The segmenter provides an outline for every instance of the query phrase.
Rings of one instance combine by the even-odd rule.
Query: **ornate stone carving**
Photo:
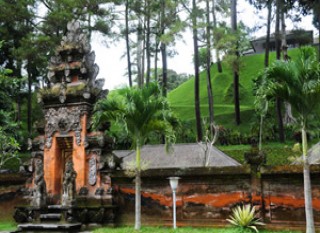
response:
[[[65,83],[63,82],[60,86],[60,90],[59,99],[60,103],[64,103],[66,100],[66,88],[67,90]]]
[[[101,223],[104,221],[105,213],[105,208],[102,208],[102,207],[97,211],[91,211],[91,213],[89,213],[89,216],[91,217],[89,217],[92,222]]]
[[[259,151],[257,143],[258,142],[254,139],[252,139],[251,142],[251,149],[249,152],[245,152],[244,155],[246,163],[253,165],[257,167],[261,166],[261,165],[266,163],[266,156],[264,152],[263,151]]]
[[[74,169],[73,167],[73,163],[72,161],[68,161],[65,166],[65,171],[63,179],[63,186],[62,205],[65,206],[71,206],[74,204],[74,200],[76,191],[76,186],[75,182],[77,174]]]
[[[97,176],[96,170],[97,172],[96,160],[93,156],[89,161],[89,180],[88,180],[90,185],[92,185],[92,186],[96,184]]]
[[[67,26],[68,30],[66,36],[63,37],[60,46],[57,48],[55,56],[51,57],[49,62],[47,76],[50,86],[47,91],[45,91],[38,97],[38,101],[45,103],[48,101],[57,100],[61,103],[67,103],[76,101],[78,99],[73,97],[81,97],[85,99],[85,101],[92,102],[96,100],[103,88],[104,80],[96,80],[99,71],[99,67],[95,62],[96,55],[94,51],[91,51],[91,47],[87,36],[82,32],[79,21],[70,21]]]
[[[99,196],[103,196],[105,191],[103,187],[98,187],[95,192],[95,195]]]
[[[105,155],[99,157],[99,170],[112,170],[121,169],[122,159],[123,158],[118,158],[115,154],[111,153],[109,153]]]
[[[45,139],[44,141],[44,136],[40,135],[42,136],[38,136],[37,138],[33,139],[32,144],[32,149],[33,151],[38,150],[39,150],[43,151],[44,149]]]
[[[32,194],[32,200],[31,205],[35,207],[42,207],[46,205],[46,184],[44,179],[43,164],[42,159],[36,159],[35,162],[35,169],[34,184],[34,188]]]
[[[34,212],[32,210],[28,210],[27,208],[22,207],[18,207],[17,209],[16,207],[13,217],[17,223],[23,223],[32,221],[34,218]]]
[[[105,79],[98,79],[96,80],[95,81],[95,87],[101,90],[102,90],[105,82]]]
[[[89,192],[88,188],[86,187],[81,187],[79,191],[79,196],[87,196]]]
[[[76,141],[77,145],[81,145],[81,133],[82,127],[80,123],[81,113],[81,111],[79,107],[74,107],[70,108],[62,107],[57,110],[52,108],[48,109],[45,115],[46,121],[45,133],[46,135],[46,148],[50,148],[52,144],[52,138],[55,132],[66,133],[73,131],[75,132]]]
[[[91,46],[89,42],[88,38],[82,31],[80,27],[80,23],[76,21],[70,21],[67,26],[67,35],[62,38],[61,44],[57,51],[57,55],[51,58],[49,66],[49,70],[47,76],[52,84],[65,82],[68,83],[72,82],[71,74],[71,70],[77,69],[79,72],[79,80],[87,80],[88,85],[93,87],[94,82],[97,75],[99,71],[99,67],[95,63],[95,55],[94,51],[91,51]],[[79,59],[75,54],[81,54],[83,57]],[[62,73],[56,71],[64,71]]]

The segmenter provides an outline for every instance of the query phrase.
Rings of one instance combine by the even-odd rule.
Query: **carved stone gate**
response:
[[[106,161],[114,156],[112,152],[112,140],[104,135],[102,131],[94,131],[91,127],[91,121],[93,106],[99,99],[105,97],[109,91],[103,89],[104,79],[96,79],[100,68],[95,63],[95,54],[91,49],[87,36],[82,33],[79,22],[74,21],[67,24],[68,32],[63,38],[60,45],[56,50],[55,56],[51,57],[48,67],[47,77],[48,81],[47,86],[38,92],[38,102],[42,105],[45,117],[43,130],[39,129],[40,135],[32,141],[32,159],[30,167],[33,174],[33,180],[29,188],[29,194],[33,204],[28,208],[17,208],[15,217],[18,222],[34,221],[47,213],[50,208],[59,207],[64,216],[64,220],[88,222],[112,222],[114,217],[112,201],[112,192],[109,174],[115,168],[108,166]]]

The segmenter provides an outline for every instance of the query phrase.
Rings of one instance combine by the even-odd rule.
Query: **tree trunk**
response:
[[[16,96],[16,103],[17,107],[16,111],[16,121],[18,124],[20,128],[21,126],[21,108],[22,102],[20,90],[21,90],[21,84],[19,81],[18,86],[18,90]],[[22,69],[22,63],[21,61],[17,61],[17,67],[15,71],[14,72],[14,76],[20,78],[18,79],[22,79],[21,71]]]
[[[27,119],[28,129],[28,138],[31,138],[32,136],[32,84],[33,74],[29,63],[29,61],[27,65],[28,79],[28,104],[27,102],[28,110],[28,115]]]
[[[223,69],[222,71],[222,66],[220,58],[220,54],[218,49],[215,49],[215,53],[217,61],[217,68],[219,73],[222,73]],[[215,0],[212,0],[212,11],[213,21],[213,25],[214,31],[217,27],[217,25],[215,6]]]
[[[266,41],[265,54],[265,58],[264,63],[265,67],[268,67],[269,65],[269,57],[270,43],[270,39],[271,23],[272,7],[272,0],[269,0],[267,3],[268,12],[267,23],[267,30]]]
[[[129,29],[129,18],[128,20],[129,12],[129,0],[126,0],[125,11],[125,34],[126,46],[127,60],[128,70],[129,86],[132,87],[132,79],[131,62],[130,52]]]
[[[145,82],[145,65],[146,49],[146,22],[146,17],[145,15],[142,22],[143,28],[142,26],[143,30],[141,32],[141,37],[142,43],[141,41],[142,46],[141,53],[142,53],[141,60],[141,65],[142,69],[141,70],[141,76],[142,86],[144,86]]]
[[[21,84],[19,82],[19,93],[18,91],[17,96],[16,102],[17,104],[16,121],[18,124],[20,128],[21,125],[21,101],[22,103],[21,99],[21,95],[20,92],[21,88]]]
[[[211,41],[210,25],[211,27],[210,17],[209,0],[206,0],[206,34],[207,52],[206,63],[207,83],[208,101],[209,109],[209,113],[210,125],[209,123],[210,131],[210,136],[213,137],[213,128],[214,118],[213,99],[212,89],[211,76],[211,46],[210,39]]]
[[[138,72],[137,77],[138,87],[142,88],[141,87],[143,86],[143,68],[142,64],[143,50],[143,35],[142,31],[143,31],[141,19],[139,19],[138,27],[137,32],[137,74]]]
[[[160,24],[160,28],[159,32],[156,33],[155,38],[155,50],[154,67],[154,72],[155,80],[156,82],[160,81],[158,79],[158,54],[159,50],[158,49],[160,42],[160,35],[159,35],[161,31],[161,26]],[[161,14],[163,13],[159,12],[158,15],[158,21],[161,22]]]
[[[282,56],[284,61],[288,61],[289,57],[288,56],[287,49],[288,49],[286,37],[286,30],[285,15],[284,11],[282,8],[281,15],[281,38]],[[291,104],[287,102],[284,103],[285,107],[285,113],[283,119],[283,121],[284,125],[288,125],[292,124],[296,122],[296,119],[293,117],[292,112]]]
[[[162,65],[162,94],[165,98],[167,95],[167,58],[166,45],[163,43],[161,43],[161,49]]]
[[[166,97],[167,95],[167,51],[166,44],[163,42],[161,42],[160,48],[161,52],[162,64],[162,95]],[[165,0],[162,0],[161,3],[161,26],[160,24],[161,30],[161,35],[164,35],[165,31],[165,8],[166,10]]]
[[[200,102],[199,83],[200,83],[199,66],[199,61],[198,40],[197,19],[197,10],[196,1],[192,0],[192,19],[193,35],[194,55],[194,61],[195,79],[195,83],[194,87],[195,93],[195,114],[196,122],[197,136],[197,140],[198,142],[202,141],[202,132],[201,121]]]
[[[239,87],[239,72],[238,67],[233,67],[233,75],[234,95],[234,99],[235,117],[235,121],[237,125],[240,125],[241,121],[240,116],[240,106]],[[237,31],[237,0],[232,0],[231,3],[231,24],[232,30],[235,34]],[[236,59],[239,59],[238,44],[236,47],[235,55],[236,53]]]
[[[147,6],[147,10],[146,25],[146,59],[147,63],[146,74],[146,84],[148,85],[150,81],[151,65],[151,61],[150,44],[150,33],[151,35],[150,26],[150,10],[150,4],[149,0],[146,1]]]
[[[310,176],[310,166],[308,160],[307,153],[308,149],[306,132],[305,123],[304,121],[303,123],[301,132],[302,134],[302,144],[303,154],[304,170],[303,174],[304,178],[304,187],[305,203],[306,223],[306,233],[315,233],[314,218],[313,214],[312,199],[311,179]]]
[[[277,60],[280,60],[281,58],[280,39],[279,37],[280,35],[280,16],[281,6],[280,1],[282,0],[276,0],[276,15],[275,34],[275,38],[276,52],[276,56]],[[279,140],[280,142],[284,142],[285,140],[283,123],[282,119],[281,104],[282,101],[278,98],[276,98],[276,109],[278,124],[279,136]]]
[[[281,112],[282,106],[282,101],[277,96],[276,101],[276,108],[278,123],[279,137],[279,141],[283,143],[285,140],[284,132],[284,128],[282,118],[282,110]]]
[[[281,49],[280,32],[280,18],[281,6],[280,1],[282,0],[276,0],[276,15],[275,32],[275,39],[276,55],[276,59],[279,60],[281,59]]]
[[[288,56],[287,49],[288,49],[286,37],[286,28],[285,17],[285,13],[283,8],[282,6],[281,15],[281,46],[283,58],[284,61],[286,61],[288,60]]]
[[[320,63],[320,41],[318,44],[318,60]],[[320,25],[318,28],[318,33],[320,36]]]
[[[156,43],[155,55],[154,60],[154,72],[155,80],[156,82],[160,81],[158,79],[158,48],[159,44],[157,40]]]
[[[320,39],[320,11],[318,14],[318,33]],[[318,42],[318,60],[320,63],[320,42]]]
[[[135,185],[135,230],[140,230],[141,226],[141,153],[141,147],[139,141],[137,141],[136,152],[136,166]]]

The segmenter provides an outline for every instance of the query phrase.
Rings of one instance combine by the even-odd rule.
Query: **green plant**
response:
[[[18,159],[19,161],[18,153],[17,153],[20,148],[19,144],[18,143],[15,139],[15,138],[6,134],[0,126],[0,170],[6,163],[6,162],[12,159]]]
[[[306,215],[306,233],[315,233],[315,228],[312,204],[312,198],[310,172],[310,167],[308,159],[308,144],[307,131],[309,124],[319,113],[320,106],[318,101],[320,97],[320,67],[316,51],[313,47],[301,47],[299,50],[299,55],[296,59],[288,61],[278,61],[273,63],[273,65],[266,69],[264,75],[264,83],[260,87],[267,98],[272,98],[277,97],[290,104],[296,115],[297,122],[300,126],[302,143],[304,175],[305,213]]]
[[[231,218],[226,220],[231,223],[233,225],[241,230],[243,230],[250,229],[256,231],[254,232],[259,232],[256,226],[265,224],[261,222],[261,220],[255,217],[255,207],[251,207],[251,205],[247,204],[249,205],[239,206],[235,207],[232,211],[232,215],[229,217]]]
[[[139,230],[141,226],[141,148],[154,133],[157,133],[164,136],[167,148],[175,139],[174,131],[179,125],[178,119],[174,116],[166,99],[160,95],[160,90],[155,83],[150,83],[149,85],[140,89],[136,88],[126,88],[119,92],[118,98],[114,99],[105,98],[100,100],[95,106],[95,112],[93,118],[94,126],[100,126],[111,121],[117,122],[122,124],[136,149],[135,182],[136,186],[135,197],[136,204],[135,213],[135,229]]]

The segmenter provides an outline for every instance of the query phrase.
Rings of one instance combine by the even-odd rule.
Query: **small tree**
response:
[[[17,153],[20,148],[18,143],[15,139],[14,137],[9,136],[5,133],[1,127],[0,128],[0,170],[6,163],[6,162],[12,159],[19,159],[18,155]]]
[[[158,133],[165,136],[167,147],[175,140],[174,131],[174,127],[178,125],[178,122],[172,113],[166,99],[161,96],[158,86],[154,83],[151,83],[147,86],[145,86],[140,89],[134,88],[127,88],[119,91],[119,95],[115,96],[118,98],[103,99],[96,104],[93,121],[95,126],[97,126],[110,121],[116,121],[124,126],[129,136],[132,140],[136,151],[135,176],[135,229],[139,230],[141,226],[141,148],[153,133]]]
[[[13,72],[9,69],[5,69],[0,66],[0,126],[0,170],[4,166],[6,162],[12,159],[18,159],[18,155],[17,152],[20,148],[18,143],[13,136],[17,135],[16,130],[17,124],[13,120],[12,116],[14,112],[13,103],[12,97],[16,94],[16,92],[18,85],[18,80],[8,76]],[[0,50],[3,43],[0,40]]]
[[[267,97],[278,97],[291,104],[298,116],[297,122],[300,123],[302,136],[303,162],[304,168],[304,189],[305,201],[306,223],[306,233],[314,233],[315,231],[312,203],[310,172],[310,167],[307,155],[308,146],[306,132],[309,119],[319,110],[320,88],[320,67],[315,50],[311,47],[301,47],[299,55],[297,59],[288,61],[277,61],[270,67],[265,70],[264,77],[264,82],[261,86],[261,92],[265,93]]]

